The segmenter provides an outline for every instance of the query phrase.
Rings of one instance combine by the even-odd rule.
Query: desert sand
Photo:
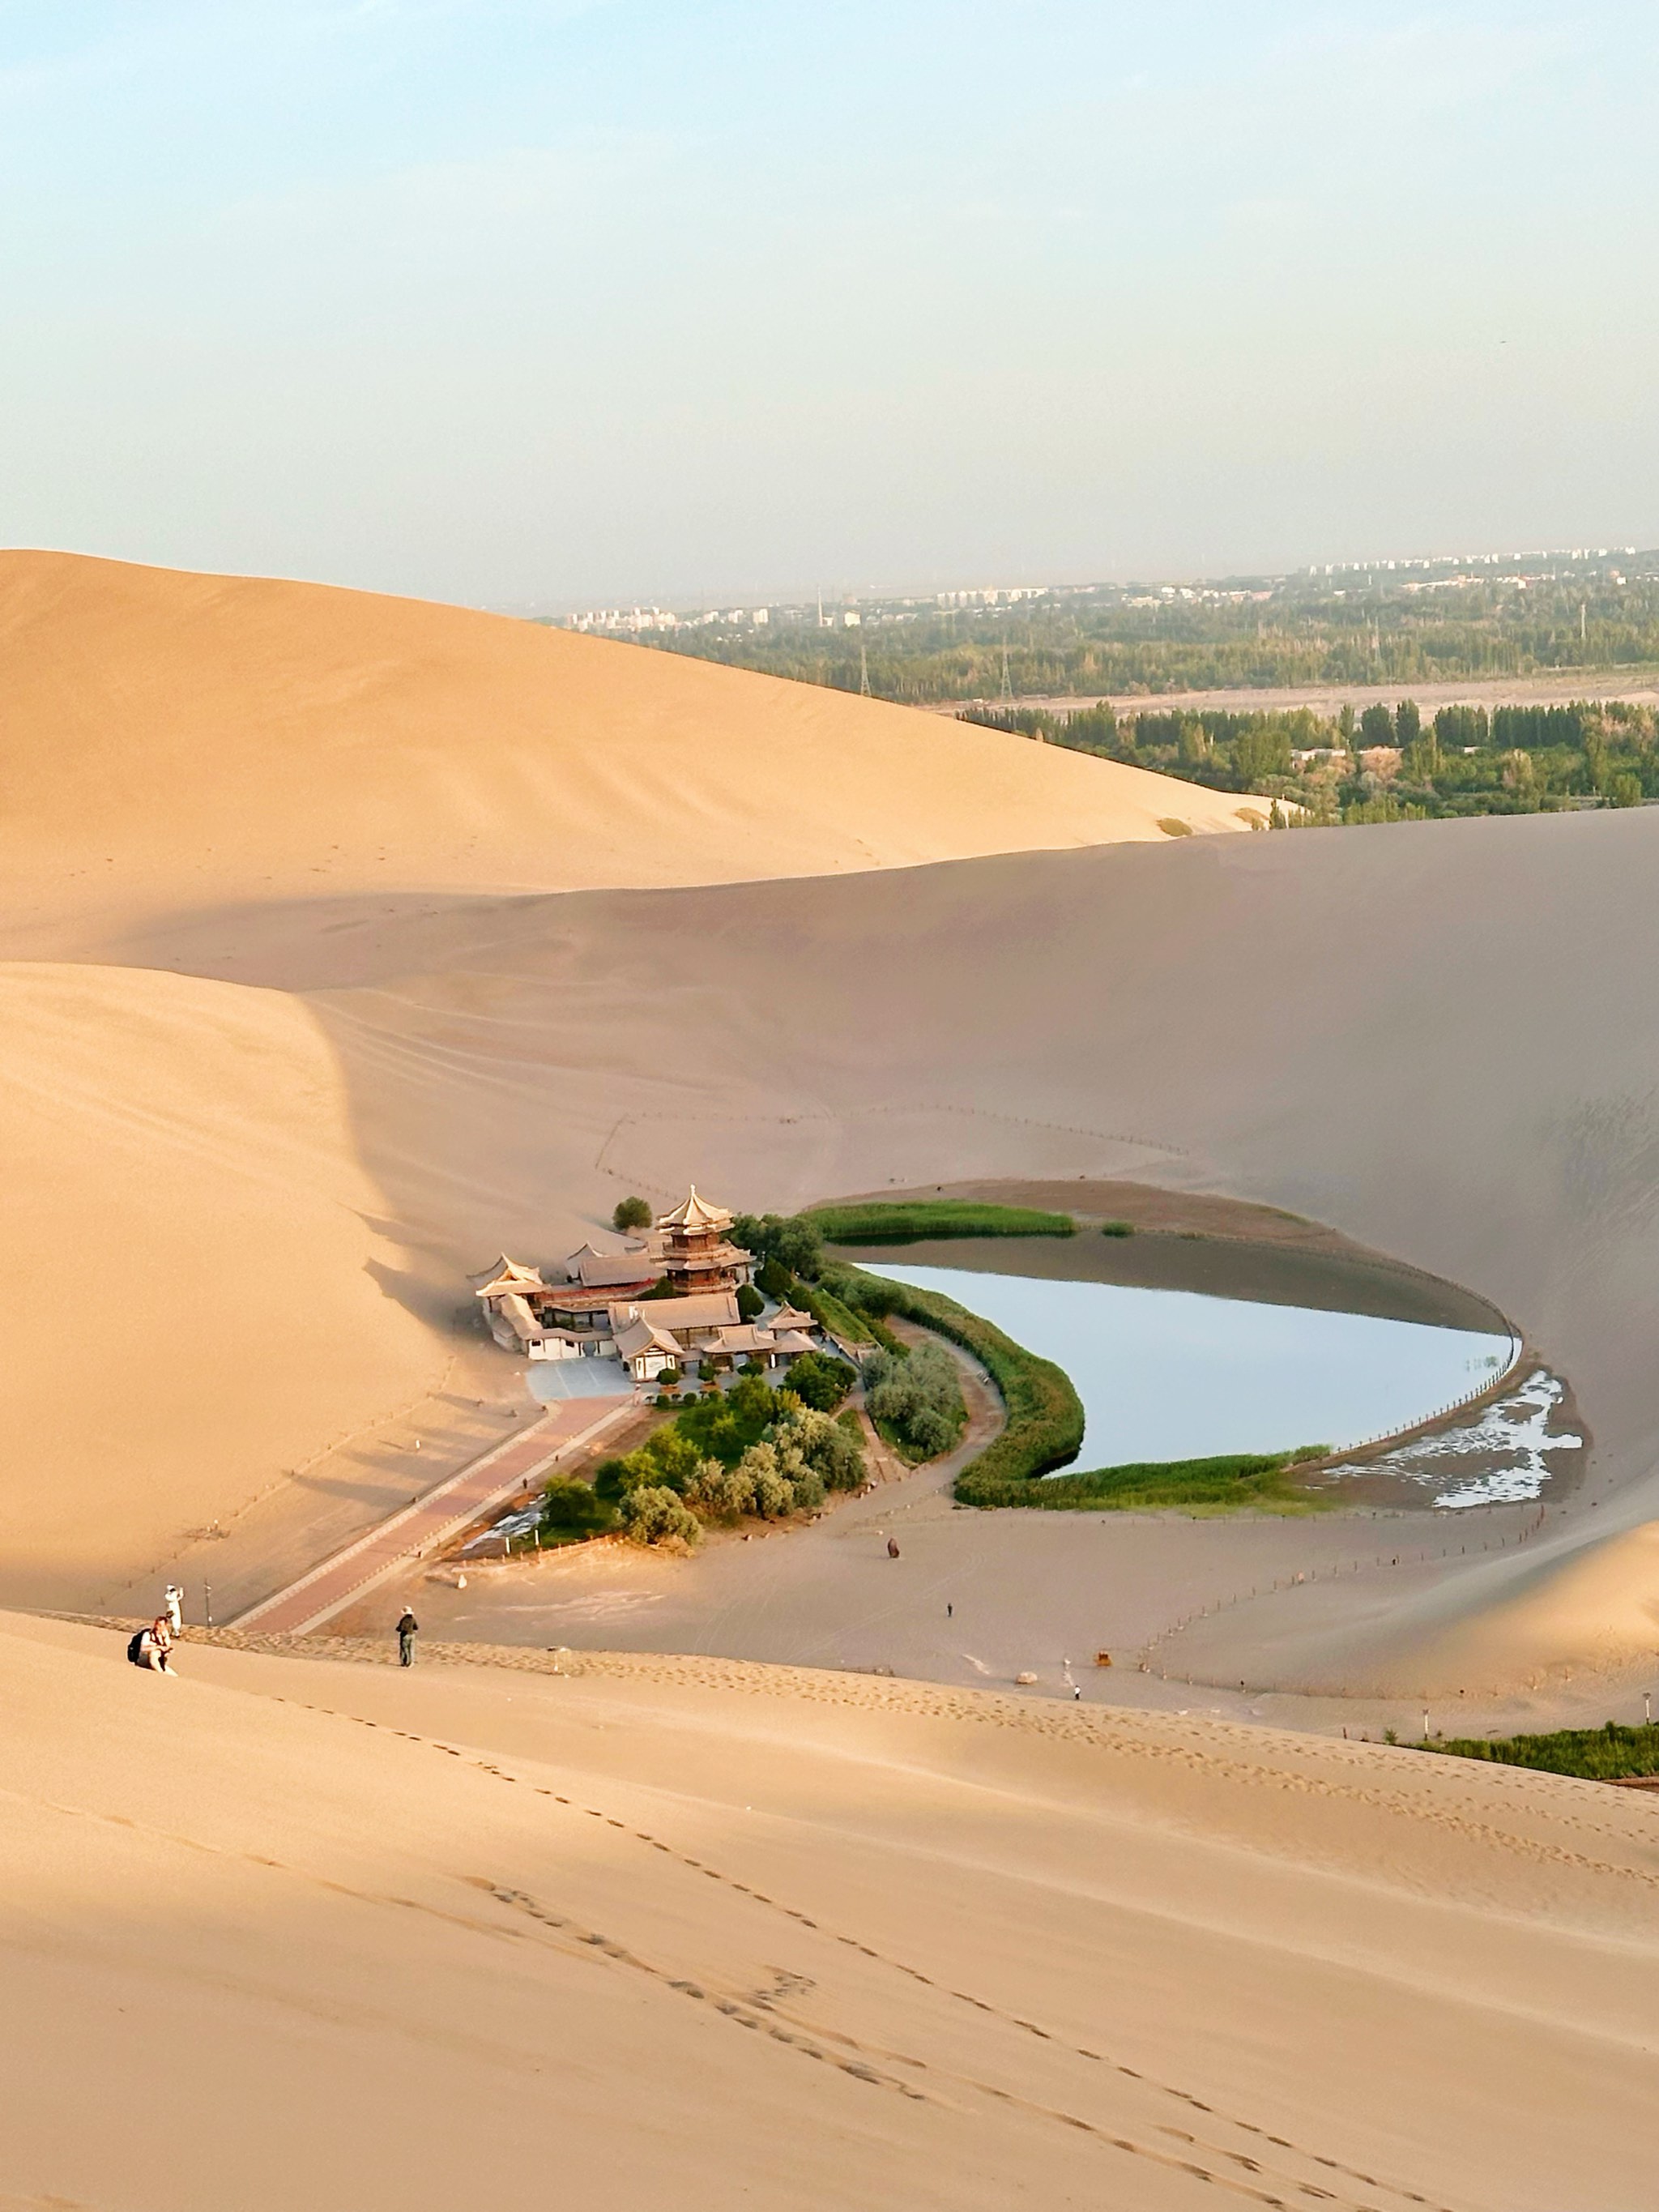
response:
[[[167,1574],[258,1595],[510,1431],[523,1376],[463,1321],[469,1269],[568,1251],[629,1191],[759,1206],[935,1182],[1134,1184],[1285,1208],[1495,1305],[1571,1384],[1594,1445],[1584,1481],[1525,1547],[1284,1592],[1171,1637],[1194,1681],[1248,1674],[1253,1711],[1334,1730],[1340,1700],[1629,1686],[1651,1656],[1659,1174],[1655,812],[1170,838],[1157,818],[1201,793],[921,716],[452,610],[35,556],[9,557],[0,1146],[6,1172],[2,1601],[88,1613],[147,1611]],[[556,1681],[534,1664],[384,1668],[193,1646],[173,1684],[127,1669],[111,1632],[14,1619],[4,1631],[6,1988],[22,2016],[0,2140],[0,2201],[131,2208],[544,2202],[549,2181],[601,2205],[1258,2203],[1628,2210],[1653,2163],[1652,1805],[1636,1795],[1228,1725],[1206,1713],[1068,1711],[1046,1698],[642,1656]],[[1084,1629],[1097,1608],[1109,1526],[1030,1527],[939,1508],[951,1577],[1006,1608],[988,1668],[1015,1659],[1009,1604]],[[1165,1611],[1249,1583],[1274,1534],[1140,1523],[1116,1561]],[[772,1656],[821,1664],[852,1571],[802,1583],[794,1645],[780,1638],[790,1580],[838,1540],[767,1544]]]
[[[398,1669],[188,1646],[171,1684],[125,1668],[115,1635],[10,1619],[0,1629],[6,1788],[0,1808],[7,2001],[21,2021],[0,2094],[0,2201],[157,2212],[538,2204],[809,2207],[1304,2205],[1509,2212],[1642,2203],[1658,2148],[1651,1808],[1631,1792],[1168,1717],[1079,1714],[1002,1698],[789,1670],[653,1660],[599,1662],[571,1677],[445,1659]]]
[[[6,672],[6,805],[0,817],[0,878],[8,884],[0,949],[36,956],[88,951],[212,911],[371,896],[420,905],[483,892],[715,881],[866,869],[992,851],[1165,836],[1160,816],[1198,830],[1244,831],[1240,800],[891,706],[471,611],[267,579],[194,575],[58,554],[0,553],[0,653]]]
[[[485,957],[500,890],[857,870],[1012,846],[1152,836],[1177,805],[1200,828],[1243,831],[1236,802],[885,707],[463,611],[283,582],[185,575],[60,555],[0,556],[0,636],[8,683],[0,947],[27,957],[0,966],[0,1015],[8,1044],[0,1119],[11,1219],[0,1307],[0,1418],[10,1445],[4,1498],[16,1533],[0,1560],[0,1598],[106,1607],[226,1528],[256,1544],[274,1574],[304,1564],[476,1448],[517,1382],[454,1334],[459,1250],[474,1265],[503,1212],[542,1237],[554,1190],[539,1169],[520,1210],[516,1150],[541,1135],[506,1102],[495,1134],[469,1092],[457,1245],[386,1213],[326,1022],[299,998],[222,981],[351,972],[388,920]],[[234,1588],[236,1558],[209,1548],[191,1571]],[[434,1189],[453,1183],[456,1159],[431,1159]]]

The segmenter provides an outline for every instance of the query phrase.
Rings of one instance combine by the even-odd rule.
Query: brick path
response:
[[[297,1634],[313,1630],[373,1587],[436,1548],[493,1507],[514,1497],[556,1460],[599,1436],[635,1408],[637,1401],[632,1395],[559,1401],[531,1428],[503,1442],[275,1595],[246,1609],[232,1625],[240,1629],[256,1626],[264,1633]]]

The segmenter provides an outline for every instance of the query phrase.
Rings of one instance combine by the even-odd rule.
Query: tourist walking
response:
[[[406,1668],[413,1664],[415,1635],[418,1634],[418,1623],[410,1610],[406,1607],[397,1624],[397,1632],[400,1664]]]
[[[180,1586],[169,1583],[164,1592],[164,1611],[176,1639],[182,1628],[182,1608],[184,1592]]]
[[[900,1548],[896,1540],[890,1536],[886,1545],[887,1555],[891,1559],[897,1559],[900,1555]]]

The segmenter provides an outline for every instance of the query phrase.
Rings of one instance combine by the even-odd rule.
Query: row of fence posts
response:
[[[1152,1669],[1147,1663],[1158,1647],[1198,1621],[1270,1594],[1320,1580],[1322,1570],[1314,1568],[1275,1578],[1265,1589],[1259,1584],[1201,1607],[1159,1630],[1140,1648],[1139,1664],[1142,1671],[1157,1671],[1164,1680],[1171,1679],[1163,1668]],[[1339,1577],[1345,1572],[1356,1574],[1364,1569],[1422,1564],[1453,1557],[1449,1543],[1443,1550],[1425,1549],[1411,1557],[1380,1553],[1373,1559],[1354,1559],[1346,1568],[1340,1565],[1323,1571],[1328,1577]],[[1517,1547],[1539,1533],[1545,1525],[1548,1507],[1542,1503],[1513,1538],[1504,1535],[1482,1542],[1481,1552],[1508,1547],[1512,1540]],[[1468,1556],[1468,1541],[1459,1546],[1457,1556]],[[1504,1510],[1506,1507],[1497,1505],[1472,1510]]]

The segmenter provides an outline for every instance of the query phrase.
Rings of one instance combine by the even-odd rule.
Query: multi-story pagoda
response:
[[[693,1185],[687,1199],[673,1210],[656,1218],[653,1243],[656,1249],[656,1262],[671,1289],[677,1294],[734,1289],[751,1280],[757,1265],[751,1255],[726,1240],[733,1219],[731,1213],[701,1199]]]

